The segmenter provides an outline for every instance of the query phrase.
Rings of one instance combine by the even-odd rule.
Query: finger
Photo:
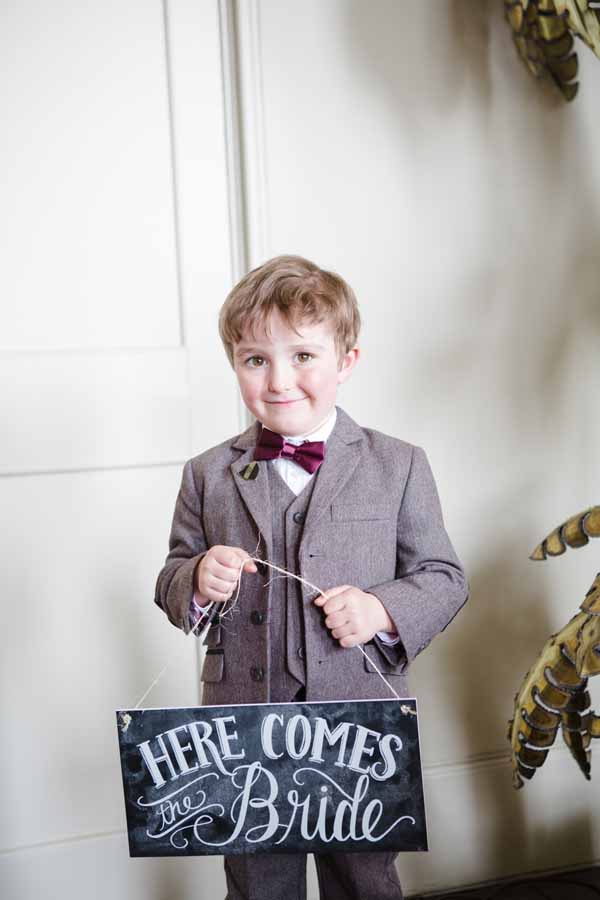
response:
[[[205,595],[210,601],[218,603],[223,603],[230,599],[233,592],[231,591],[226,592],[221,592],[216,590],[212,588],[208,588]]]
[[[208,576],[219,580],[230,585],[236,583],[238,579],[238,570],[231,568],[220,563],[215,560],[213,560],[212,564],[208,570]]]
[[[344,591],[348,589],[349,585],[341,585],[329,589],[324,592],[320,595],[316,597],[313,601],[317,606],[324,606],[328,599],[332,598],[336,596]]]
[[[324,614],[329,615],[338,612],[346,608],[346,598],[341,595],[327,600],[323,608]]]
[[[237,573],[240,571],[242,560],[249,560],[249,554],[241,548],[232,547],[219,545],[213,549],[213,559],[226,568],[231,569]],[[256,571],[255,563],[250,564],[255,568],[252,570]]]
[[[326,616],[325,625],[330,629],[338,627],[348,623],[348,616],[347,612],[345,608]]]
[[[339,642],[341,647],[345,648],[349,648],[354,647],[362,643],[358,634],[354,633],[349,635],[342,637]]]
[[[242,562],[248,558],[248,555],[243,551],[235,549],[232,549],[225,564],[234,571],[237,575],[240,571],[242,567]]]
[[[209,575],[207,582],[208,588],[220,595],[225,596],[231,596],[235,587],[236,581],[233,582]]]
[[[237,555],[234,548],[223,545],[215,545],[209,550],[209,555],[220,564],[229,568],[235,562]]]
[[[234,577],[237,578],[241,571],[250,572],[257,572],[256,564],[247,555],[245,556],[234,554],[230,559],[227,565],[231,572],[234,573]]]
[[[258,571],[256,565],[249,555],[244,549],[240,548],[234,548],[236,552],[238,558],[236,563],[238,570],[243,559],[245,561],[244,568],[243,566],[244,571],[254,572]]]
[[[339,639],[355,634],[353,625],[347,622],[339,626],[332,629],[331,633],[334,638]]]

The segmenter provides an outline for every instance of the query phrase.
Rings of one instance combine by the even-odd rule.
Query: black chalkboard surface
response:
[[[130,851],[131,857],[280,852],[427,851],[427,839],[415,699],[397,700],[243,705],[116,711]]]

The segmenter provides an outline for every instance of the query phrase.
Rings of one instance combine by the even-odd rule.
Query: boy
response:
[[[186,462],[175,509],[167,559],[157,581],[155,600],[173,623],[188,633],[210,602],[222,603],[233,596],[244,558],[245,574],[233,619],[213,622],[206,641],[208,649],[202,670],[203,702],[209,705],[243,703],[390,698],[390,690],[355,646],[365,643],[368,654],[401,696],[408,696],[406,673],[411,661],[452,619],[468,597],[463,572],[445,531],[434,481],[423,450],[380,432],[359,426],[335,402],[338,385],[346,381],[358,360],[359,311],[352,289],[338,276],[296,256],[279,256],[252,271],[231,291],[221,310],[218,329],[245,404],[257,421],[244,432]],[[315,859],[321,895],[328,900],[398,900],[402,895],[392,853],[318,854]],[[305,856],[298,854],[252,854],[224,857],[229,900],[305,898]],[[321,587],[322,596],[295,580],[248,559],[256,555]]]

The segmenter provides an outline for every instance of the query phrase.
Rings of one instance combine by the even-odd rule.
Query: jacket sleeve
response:
[[[184,467],[180,489],[177,498],[173,517],[169,541],[169,551],[164,565],[158,576],[156,585],[154,601],[167,615],[171,623],[188,633],[192,626],[189,614],[194,593],[195,570],[208,549],[202,523],[200,498],[194,478],[191,461],[187,461]]]
[[[396,579],[369,588],[368,592],[378,597],[388,612],[401,639],[401,643],[391,647],[375,637],[375,642],[380,652],[391,665],[405,668],[431,641],[438,633],[445,629],[467,600],[468,586],[463,570],[445,530],[437,488],[425,453],[420,447],[414,447],[410,466],[397,524],[397,548]]]

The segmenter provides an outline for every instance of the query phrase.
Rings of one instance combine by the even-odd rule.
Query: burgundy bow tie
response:
[[[254,460],[266,460],[278,458],[292,459],[312,475],[317,470],[325,458],[325,441],[305,441],[299,445],[291,444],[285,441],[282,435],[271,431],[263,426],[260,436],[255,448]]]

